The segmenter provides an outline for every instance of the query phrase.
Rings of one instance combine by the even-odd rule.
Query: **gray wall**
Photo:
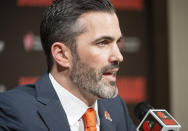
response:
[[[170,81],[171,101],[171,109],[174,116],[180,123],[182,126],[182,130],[180,131],[188,131],[188,83],[188,53],[188,9],[187,4],[188,6],[188,0],[168,0],[168,6],[169,36],[169,53],[170,59],[169,57],[170,63]]]

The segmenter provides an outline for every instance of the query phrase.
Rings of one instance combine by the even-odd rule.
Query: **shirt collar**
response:
[[[82,101],[78,98],[76,97],[67,90],[60,85],[49,72],[49,77],[56,92],[65,111],[68,119],[68,121],[70,125],[70,126],[74,125],[77,121],[81,119],[84,114],[89,107]],[[98,109],[98,105],[97,100],[91,107],[95,109],[97,116],[97,124],[99,124],[100,120],[99,121]]]

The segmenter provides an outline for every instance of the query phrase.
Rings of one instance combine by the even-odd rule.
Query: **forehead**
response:
[[[85,35],[85,36],[89,35],[91,39],[92,38],[97,38],[103,36],[108,36],[116,38],[117,37],[119,38],[121,35],[120,27],[119,26],[119,22],[117,17],[115,13],[101,12],[90,12],[88,13],[84,13],[78,20],[80,25],[84,26],[85,30],[84,33],[81,34],[81,36]]]

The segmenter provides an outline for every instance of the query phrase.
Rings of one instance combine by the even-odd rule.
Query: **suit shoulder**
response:
[[[33,85],[26,85],[22,86],[19,86],[15,88],[2,93],[0,93],[0,102],[13,101],[21,101],[27,98],[35,96],[35,86]]]
[[[35,111],[36,109],[36,100],[35,93],[33,85],[23,85],[25,86],[20,86],[6,92],[0,94],[0,115],[4,114],[2,113],[9,114],[8,116],[19,116],[19,117],[25,113],[25,114],[30,113],[32,112],[30,111]],[[23,115],[22,117],[24,117]],[[24,110],[24,113],[23,112]]]
[[[99,104],[100,103],[103,105],[107,108],[111,110],[119,110],[120,111],[121,110],[125,112],[127,112],[127,106],[126,105],[120,96],[119,95],[114,98],[112,99],[103,99],[99,100]]]
[[[110,99],[102,99],[98,101],[100,101],[106,105],[117,104],[122,104],[123,101],[121,97],[119,95],[114,98]]]
[[[31,112],[30,108],[33,109],[33,108],[34,107],[30,106],[33,102],[34,89],[33,85],[23,85],[25,86],[20,86],[13,89],[0,94],[0,131],[2,126],[4,128],[8,130],[9,130],[9,128],[17,130],[24,130],[22,126],[24,122],[23,118]]]

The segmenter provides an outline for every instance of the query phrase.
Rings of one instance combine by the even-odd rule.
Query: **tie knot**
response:
[[[96,131],[96,113],[94,109],[92,108],[88,108],[84,115],[83,116],[84,123],[85,129],[85,131]]]

